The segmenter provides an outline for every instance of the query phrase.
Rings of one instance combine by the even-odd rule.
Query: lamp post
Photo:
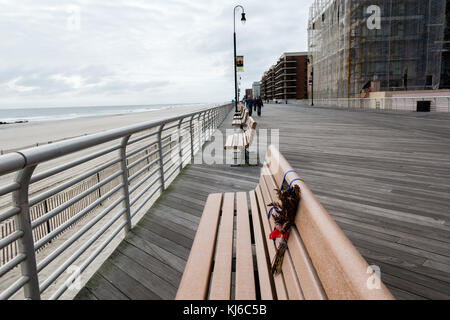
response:
[[[312,65],[311,69],[312,67],[311,73],[312,83],[311,87],[312,87],[311,91],[311,95],[312,101],[311,106],[314,106],[314,68]]]
[[[237,5],[234,9],[234,15],[233,13],[234,23],[234,65],[235,85],[235,112],[238,112],[238,97],[237,76],[237,64],[236,57],[237,59],[236,46],[236,24],[235,26],[236,18],[236,9],[242,9],[241,20],[241,21],[244,25],[246,21],[245,11],[244,9],[241,5]]]
[[[307,58],[307,62],[310,66],[311,65],[311,97],[311,106],[314,106],[314,68],[312,64],[312,62],[310,58]]]

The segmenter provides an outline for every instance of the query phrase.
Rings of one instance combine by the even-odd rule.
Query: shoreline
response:
[[[100,115],[84,116],[70,119],[34,121],[13,123],[4,125],[0,125],[0,155],[28,148],[59,141],[96,133],[133,124],[166,118],[211,107],[214,105],[195,105],[185,107],[160,109],[140,112],[122,113],[107,115]]]

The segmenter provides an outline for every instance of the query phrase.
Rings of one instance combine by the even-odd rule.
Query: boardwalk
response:
[[[450,115],[405,113],[404,114],[353,112],[329,109],[315,109],[288,105],[266,105],[262,119],[254,116],[259,128],[280,128],[280,149],[367,261],[380,267],[383,280],[397,299],[450,299]],[[78,294],[77,299],[174,299],[207,195],[212,192],[247,191],[255,187],[259,177],[259,167],[232,168],[224,165],[193,165],[184,170],[166,194],[160,199]],[[222,130],[231,127],[231,113]]]

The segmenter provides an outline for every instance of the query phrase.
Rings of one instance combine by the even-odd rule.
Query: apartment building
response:
[[[264,73],[261,80],[261,95],[264,100],[277,102],[281,103],[292,102],[299,100],[307,99],[307,52],[288,52],[283,54],[278,60],[275,65],[271,66],[269,70]]]

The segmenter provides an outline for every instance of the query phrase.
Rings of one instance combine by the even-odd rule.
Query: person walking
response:
[[[253,110],[253,99],[249,96],[247,100],[247,107],[249,116],[252,116]]]
[[[262,100],[260,96],[258,96],[258,98],[256,100],[257,113],[259,117],[261,117],[262,109],[262,108],[264,105]]]
[[[255,98],[257,97],[253,98],[253,101],[254,111],[257,111],[257,98]]]

